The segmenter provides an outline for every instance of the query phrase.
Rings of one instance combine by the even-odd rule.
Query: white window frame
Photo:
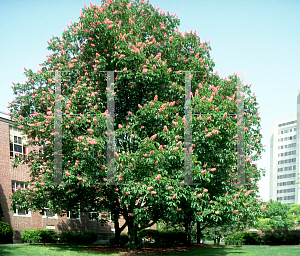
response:
[[[51,210],[48,208],[44,208],[42,218],[53,219],[58,219],[57,214],[54,214],[53,212],[53,216],[48,216],[46,215],[47,211]]]
[[[91,219],[91,214],[98,214],[98,218],[100,219],[100,213],[96,212],[89,212],[89,221],[98,221],[96,219],[92,218]]]
[[[74,218],[71,218],[71,211],[75,211],[73,210],[69,211],[67,211],[67,219],[72,220],[80,220],[80,212],[78,212],[78,217]]]
[[[9,136],[10,152],[10,156],[15,157],[16,152],[19,155],[26,155],[26,149],[25,144],[26,140],[26,136],[24,136],[21,130],[15,127],[11,126],[9,128]],[[19,152],[15,151],[15,146],[20,146],[21,148],[21,152]],[[15,142],[15,138],[17,138],[17,142]],[[19,143],[19,140],[21,140],[21,143]]]
[[[20,185],[21,190],[23,188],[28,188],[29,185],[25,183],[27,182],[21,181],[16,181],[12,180],[11,183],[12,181],[12,191],[13,193],[15,188],[15,192]],[[31,211],[27,210],[25,210],[25,214],[20,214],[18,210],[17,208],[13,214],[13,216],[27,217],[31,217]]]

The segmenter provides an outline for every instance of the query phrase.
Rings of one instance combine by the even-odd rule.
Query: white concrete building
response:
[[[281,119],[275,120],[271,128],[270,150],[271,148],[270,157],[270,199],[276,200],[288,205],[295,203],[300,204],[300,196],[299,192],[300,184],[296,184],[299,182],[299,160],[300,140],[299,142],[300,134],[299,135],[300,127],[300,89],[297,92],[297,115]]]

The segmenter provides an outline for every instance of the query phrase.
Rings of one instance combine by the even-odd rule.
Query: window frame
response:
[[[52,219],[58,219],[58,218],[57,214],[56,214],[51,211],[53,214],[53,216],[47,216],[47,210],[49,213],[51,209],[47,208],[44,208],[43,211],[42,218],[46,218],[49,219],[47,218]]]

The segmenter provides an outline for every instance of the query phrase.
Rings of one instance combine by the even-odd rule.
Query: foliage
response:
[[[186,243],[186,236],[185,232],[181,231],[163,231],[159,232],[159,244],[166,246],[170,246],[172,245]]]
[[[54,230],[38,229],[34,229],[30,230],[23,230],[21,236],[22,242],[25,243],[56,243],[58,238],[56,233]]]
[[[276,245],[285,244],[283,243],[284,239],[284,235],[280,234],[278,234],[266,233],[262,238],[262,240],[263,244],[268,245]]]
[[[275,201],[271,199],[269,202],[268,206],[269,206],[268,210],[262,213],[261,217],[263,218],[261,219],[268,219],[270,220],[265,220],[263,221],[259,220],[256,226],[257,229],[262,228],[266,229],[270,228],[267,226],[269,226],[274,230],[287,230],[293,228],[294,224],[292,220],[288,218],[288,214],[290,207],[289,205],[283,204],[279,201]]]
[[[13,241],[13,230],[11,226],[7,223],[0,221],[0,242],[1,244],[5,244],[12,243]]]
[[[87,232],[75,232],[63,231],[57,236],[59,237],[59,241],[60,243],[77,244],[92,244],[96,242],[97,240],[98,235],[94,232],[91,231]]]
[[[227,245],[241,245],[243,244],[245,240],[243,236],[243,232],[238,232],[234,233],[226,238],[225,243]]]
[[[128,235],[126,234],[122,234],[120,235],[119,244],[127,244],[128,242]],[[115,237],[113,236],[109,238],[109,244],[115,244]]]
[[[13,88],[16,97],[10,105],[10,114],[15,123],[27,136],[29,146],[39,147],[40,151],[34,150],[28,153],[26,157],[15,157],[14,167],[21,163],[30,165],[30,187],[24,190],[19,189],[13,194],[11,209],[29,209],[37,211],[47,207],[59,214],[65,214],[67,210],[102,212],[111,211],[114,219],[124,216],[129,233],[129,248],[135,249],[137,232],[151,226],[160,220],[183,223],[187,239],[191,237],[193,222],[216,222],[229,220],[244,223],[253,222],[261,210],[257,184],[263,172],[253,162],[259,160],[262,150],[258,104],[248,85],[244,87],[244,118],[238,117],[244,120],[245,166],[245,184],[237,184],[237,164],[236,153],[238,119],[236,114],[241,100],[237,99],[238,79],[236,74],[221,79],[217,72],[213,73],[214,63],[210,55],[211,48],[208,42],[201,42],[196,33],[179,33],[179,20],[168,13],[160,12],[150,4],[139,1],[120,0],[116,1],[106,0],[101,7],[94,4],[82,9],[80,18],[58,37],[50,39],[48,49],[52,51],[37,72],[25,69],[27,80],[24,84],[17,83]],[[55,104],[55,78],[53,74],[61,70],[62,92],[62,171],[62,185],[54,184]],[[107,83],[109,79],[104,70],[117,70],[114,80],[115,121],[114,132],[116,147],[111,153],[115,156],[115,177],[108,177],[107,146],[110,139],[107,129],[109,125],[107,103],[112,95]],[[188,118],[185,114],[185,93],[185,75],[191,80],[192,114],[191,120],[192,146],[184,142]],[[191,186],[185,183],[185,158],[190,155],[192,159],[192,182],[199,184]],[[114,186],[101,186],[111,180],[118,184]]]
[[[258,218],[254,226],[255,226],[256,229],[264,231],[271,230],[272,230],[272,228],[270,224],[270,218]]]
[[[247,245],[260,245],[261,241],[260,235],[258,233],[254,232],[243,232],[244,244]]]
[[[292,222],[293,222],[295,226],[300,226],[300,204],[292,204],[291,203],[290,208],[288,212],[288,219]]]
[[[148,229],[144,229],[144,230],[139,231],[137,234],[139,240],[141,240],[145,239],[146,241],[151,240],[149,241],[153,240],[157,243],[159,240],[159,236],[160,232],[157,230]]]

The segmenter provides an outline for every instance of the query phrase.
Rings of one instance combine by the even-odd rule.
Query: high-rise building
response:
[[[271,128],[270,151],[270,199],[276,200],[289,205],[295,203],[300,204],[300,196],[299,192],[300,184],[296,184],[299,182],[299,150],[300,144],[299,140],[300,136],[299,132],[300,130],[300,90],[297,91],[297,115],[281,119],[275,120]]]

